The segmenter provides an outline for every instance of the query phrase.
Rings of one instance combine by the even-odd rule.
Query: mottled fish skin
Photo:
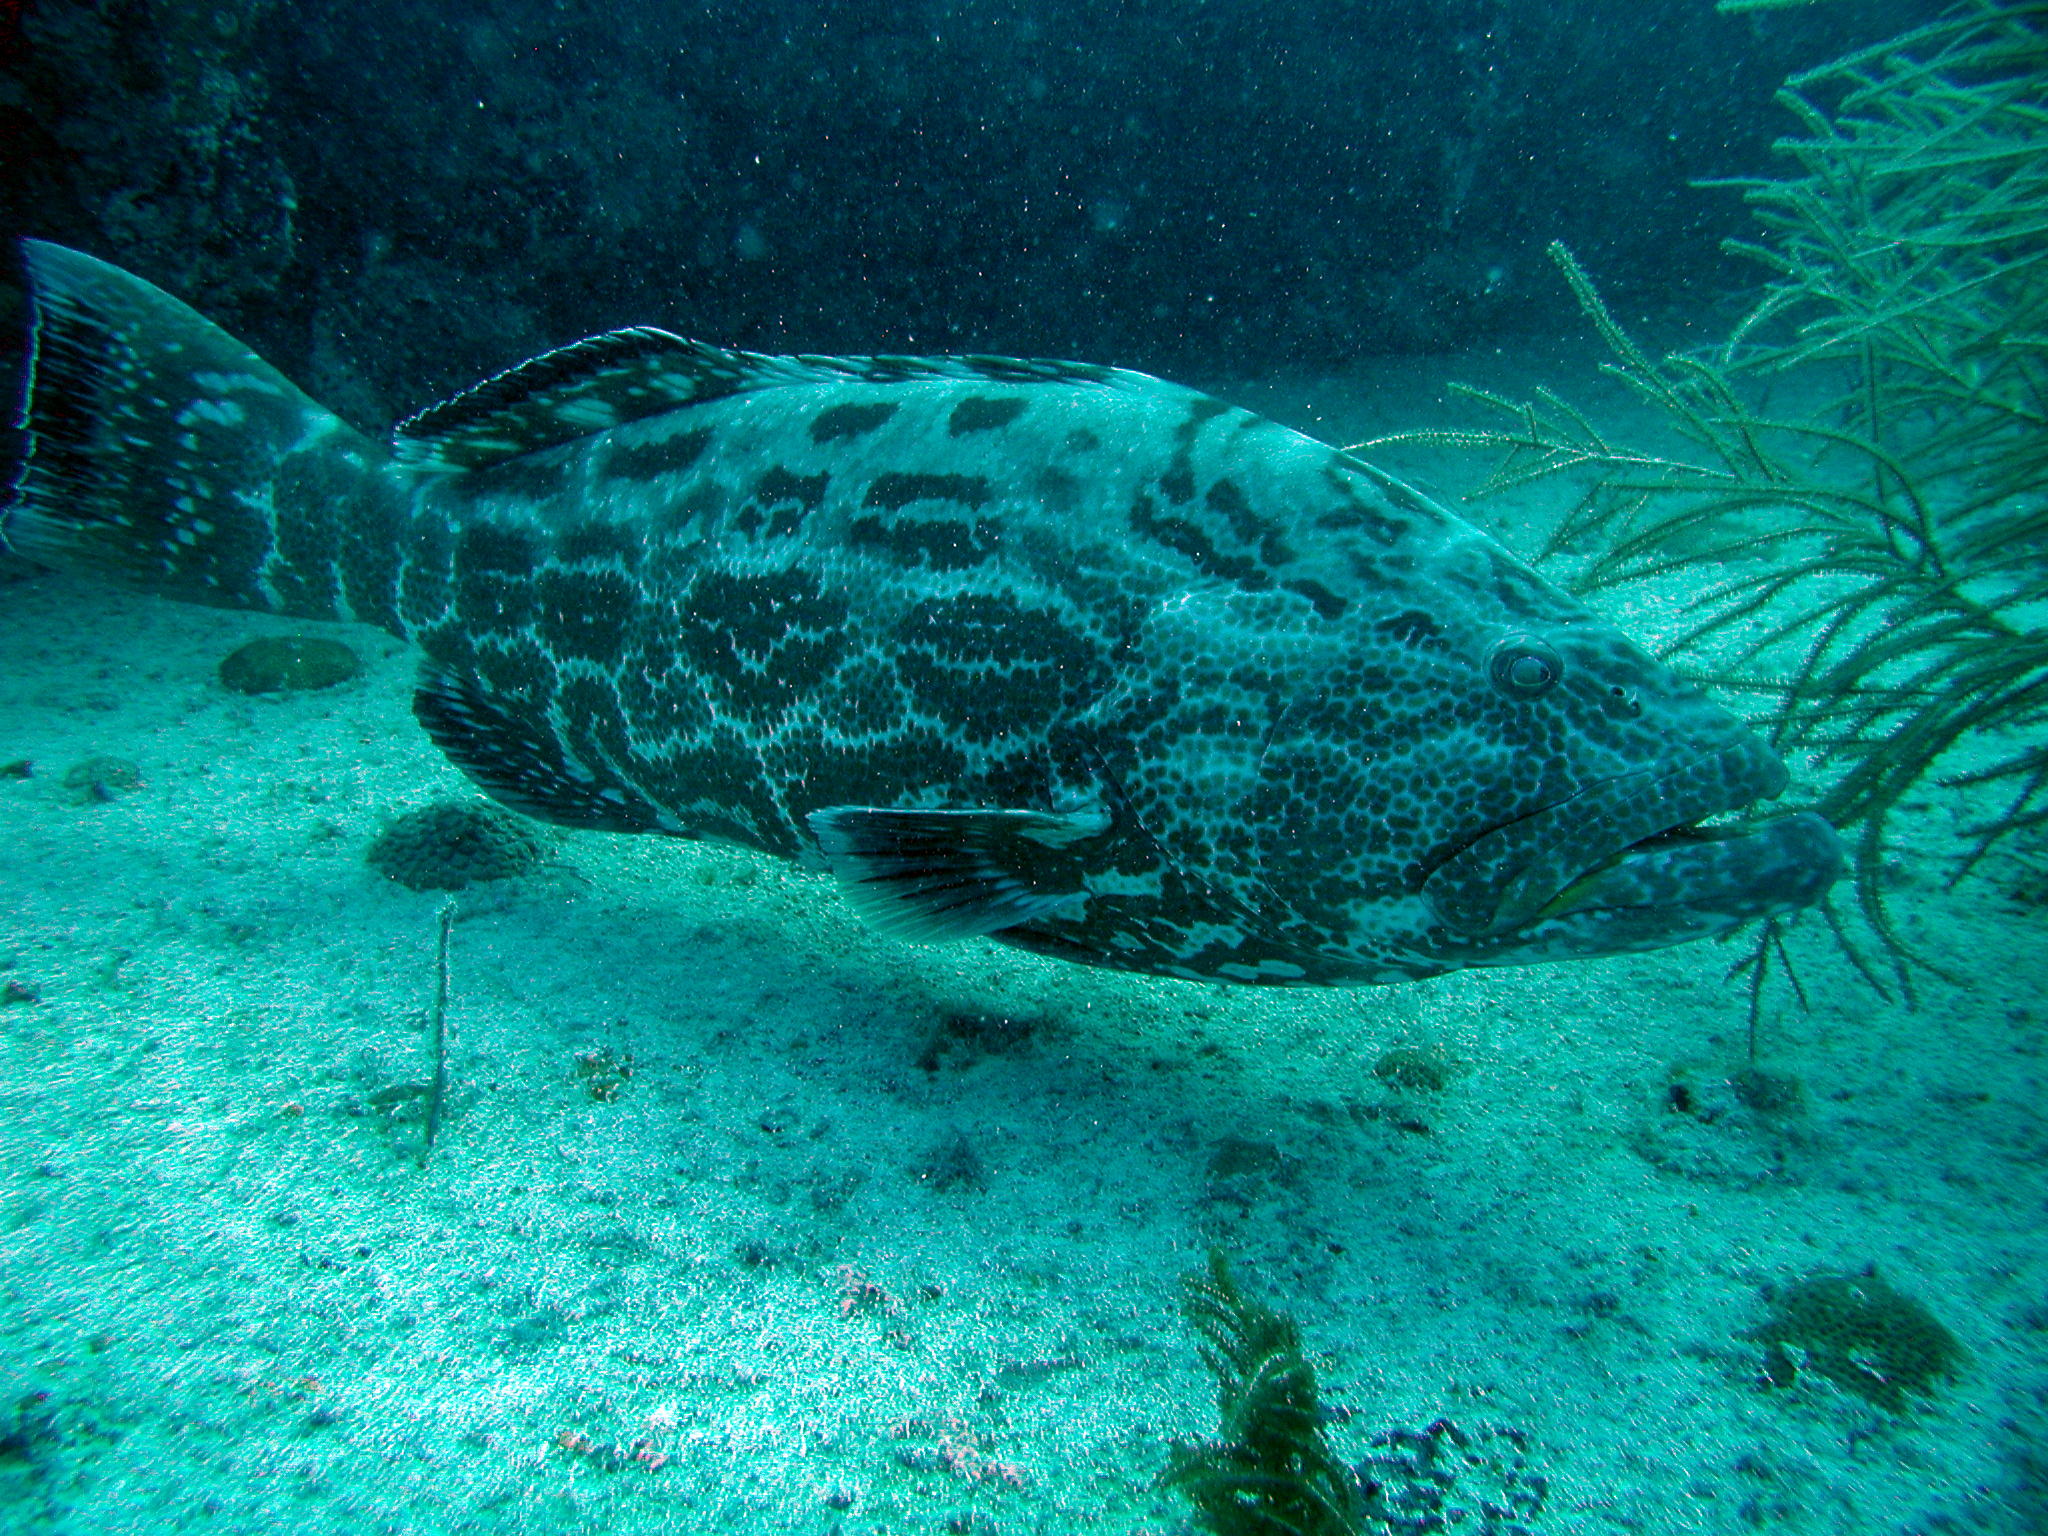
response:
[[[34,366],[22,422],[30,447],[0,530],[20,553],[205,603],[376,624],[424,652],[418,717],[454,760],[499,799],[571,826],[716,838],[829,864],[855,887],[962,843],[961,930],[1090,963],[1163,974],[1267,982],[1390,981],[1458,968],[1654,948],[1811,903],[1840,864],[1832,831],[1810,814],[1782,816],[1745,832],[1639,841],[1782,790],[1786,770],[1745,727],[1472,527],[1367,463],[1207,395],[1124,370],[1010,359],[760,358],[636,329],[538,358],[402,426],[394,452],[364,440],[183,304],[95,259],[31,241]],[[1003,812],[995,820],[878,813]]]

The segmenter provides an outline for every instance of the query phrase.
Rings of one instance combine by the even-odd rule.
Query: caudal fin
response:
[[[226,332],[152,285],[96,258],[45,242],[25,241],[31,317],[25,394],[18,422],[24,454],[0,514],[0,545],[45,566],[97,574],[188,601],[322,618],[357,618],[395,628],[393,575],[406,496],[386,452],[325,410]]]

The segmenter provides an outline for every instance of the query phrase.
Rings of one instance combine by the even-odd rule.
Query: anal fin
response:
[[[1108,829],[1108,815],[1099,811],[1056,813],[1019,810],[910,810],[837,805],[811,812],[807,822],[842,890],[867,922],[882,931],[911,940],[942,941],[996,933],[1057,915],[1076,914],[1085,898],[1082,861],[1071,846]]]
[[[520,698],[493,692],[479,678],[431,663],[424,668],[414,699],[414,714],[438,746],[466,774],[494,798],[525,813],[559,825],[624,832],[655,830],[658,812],[638,792],[584,759],[545,711]]]

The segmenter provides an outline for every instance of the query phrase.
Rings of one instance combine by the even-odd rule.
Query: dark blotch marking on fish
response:
[[[613,571],[579,572],[553,567],[541,571],[534,577],[539,599],[538,629],[545,643],[562,653],[604,663],[614,662],[619,656],[636,599],[637,583]]]
[[[874,510],[899,511],[918,502],[931,501],[952,502],[976,509],[986,506],[992,497],[990,482],[984,476],[949,473],[904,473],[892,472],[879,475],[870,483],[862,505]]]
[[[958,437],[981,431],[1000,429],[1013,423],[1026,410],[1027,402],[1022,396],[1002,397],[970,396],[960,402],[949,415],[948,430],[951,436]]]
[[[1356,549],[1345,549],[1340,552],[1346,566],[1355,578],[1369,585],[1386,585],[1410,579],[1421,564],[1414,555],[1402,551],[1370,556]]]
[[[1337,497],[1337,505],[1316,517],[1316,526],[1327,529],[1356,529],[1364,532],[1383,547],[1392,548],[1409,536],[1413,527],[1411,523],[1389,515],[1362,496],[1353,478],[1357,473],[1356,462],[1341,454],[1333,454],[1324,476]]]
[[[475,573],[492,573],[529,575],[539,562],[540,553],[534,536],[525,529],[485,524],[475,524],[463,528],[458,537],[456,553],[457,568],[465,576]]]
[[[543,712],[554,691],[557,675],[552,656],[529,637],[521,636],[506,646],[484,646],[476,648],[472,668],[485,694],[509,710],[515,704]]]
[[[682,543],[723,530],[731,510],[731,498],[716,476],[706,475],[677,481],[672,494],[656,493],[647,511],[648,541],[652,547]]]
[[[532,576],[540,562],[536,536],[522,529],[474,523],[461,531],[455,551],[457,618],[463,624],[482,631],[517,629],[532,619],[535,592]]]
[[[633,481],[645,482],[665,474],[680,473],[693,467],[709,446],[713,435],[708,429],[697,428],[672,432],[669,436],[642,444],[612,444],[604,456],[603,472]]]
[[[805,755],[802,772],[790,794],[791,809],[799,816],[824,805],[874,803],[881,787],[958,782],[967,774],[968,758],[951,730],[910,729],[861,741],[823,741]]]
[[[854,737],[878,735],[898,730],[906,716],[909,700],[893,658],[870,654],[849,656],[834,677],[827,712],[840,722],[845,733]]]
[[[1184,556],[1202,573],[1230,580],[1246,590],[1264,590],[1272,585],[1271,575],[1249,557],[1222,554],[1206,534],[1185,519],[1160,514],[1148,498],[1140,493],[1128,517],[1134,531]]]
[[[1321,618],[1333,621],[1342,617],[1349,607],[1349,603],[1320,583],[1308,578],[1296,578],[1281,582],[1283,588],[1305,598]]]
[[[965,570],[993,558],[1001,544],[1000,525],[989,519],[977,519],[970,523],[959,519],[899,517],[886,522],[874,516],[853,518],[847,529],[848,544],[888,550],[906,564],[940,570]]]
[[[668,735],[684,739],[704,736],[711,728],[713,716],[681,652],[677,636],[642,625],[623,667],[617,671],[622,706],[632,718],[661,721]]]
[[[808,571],[791,569],[757,574],[738,574],[715,570],[703,572],[690,585],[679,638],[681,650],[733,712],[754,725],[780,711],[817,686],[849,643],[844,629],[848,603],[826,592]]]
[[[595,563],[615,561],[628,571],[636,569],[642,550],[642,541],[634,536],[630,525],[590,521],[577,524],[563,530],[555,536],[555,549],[558,559],[567,564]]]
[[[1211,485],[1204,498],[1209,509],[1225,517],[1234,535],[1245,544],[1258,544],[1261,560],[1271,567],[1292,563],[1295,557],[1276,525],[1255,513],[1244,493],[1235,481],[1226,476],[1219,479]]]
[[[398,608],[404,624],[417,631],[446,613],[454,579],[454,567],[457,533],[448,523],[438,520],[422,520],[416,527],[402,574]]]
[[[1374,622],[1370,628],[1408,648],[1441,650],[1448,648],[1440,625],[1428,614],[1419,610],[1408,609]]]
[[[476,469],[457,483],[466,493],[479,498],[502,498],[541,501],[566,495],[572,489],[569,463],[559,453],[523,455]]]
[[[1081,480],[1070,472],[1054,467],[1047,467],[1035,475],[1032,488],[1041,504],[1060,511],[1070,511],[1080,506],[1084,489]]]
[[[830,475],[824,472],[808,476],[799,476],[778,465],[763,474],[756,484],[752,498],[762,506],[773,508],[793,505],[807,514],[816,510],[822,504],[829,487]]]
[[[653,776],[673,804],[687,808],[683,825],[691,835],[725,837],[748,846],[790,855],[799,847],[791,824],[765,789],[752,739],[739,728],[721,723],[712,729],[708,744],[683,747],[652,759]]]
[[[1158,485],[1165,498],[1177,505],[1185,505],[1193,501],[1195,493],[1195,484],[1191,464],[1183,459],[1175,461],[1158,479]]]
[[[1514,561],[1495,561],[1493,573],[1493,587],[1498,600],[1511,611],[1532,619],[1554,619],[1560,611],[1555,591],[1531,571]]]
[[[885,402],[840,405],[825,410],[812,420],[809,427],[809,435],[814,443],[819,444],[862,436],[881,427],[897,413],[897,404]]]
[[[822,505],[830,486],[830,473],[799,476],[778,465],[768,471],[757,481],[750,504],[735,517],[734,524],[743,533],[751,537],[765,531],[768,538],[790,537],[800,529],[805,519]]]
[[[900,671],[923,708],[955,723],[970,740],[992,741],[1011,731],[1026,734],[1050,728],[1060,717],[1106,686],[1099,651],[1045,609],[1027,606],[1003,595],[967,595],[923,600],[910,608],[894,628]],[[1005,709],[1000,717],[977,706],[989,693],[989,657],[1001,657]]]
[[[1195,500],[1196,486],[1192,464],[1192,453],[1195,440],[1204,425],[1233,409],[1226,404],[1211,397],[1201,396],[1192,401],[1174,431],[1172,453],[1168,468],[1159,476],[1158,486],[1169,501],[1183,505]]]

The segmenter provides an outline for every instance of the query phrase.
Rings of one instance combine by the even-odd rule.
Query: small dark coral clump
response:
[[[1031,1016],[956,1010],[944,1014],[916,1060],[922,1070],[936,1074],[944,1066],[965,1068],[987,1057],[1020,1055],[1044,1029],[1044,1021]]]
[[[1375,1077],[1395,1088],[1428,1092],[1441,1092],[1451,1083],[1452,1070],[1449,1062],[1434,1052],[1409,1048],[1395,1048],[1387,1051],[1375,1063],[1372,1070]]]
[[[594,1049],[578,1052],[575,1057],[576,1076],[592,1100],[603,1103],[616,1102],[633,1074],[633,1056],[629,1053],[618,1053],[609,1046],[601,1046]]]
[[[1937,1380],[1952,1378],[1963,1354],[1959,1342],[1922,1304],[1898,1292],[1873,1272],[1859,1275],[1818,1275],[1801,1281],[1772,1298],[1772,1313],[1765,1323],[1740,1336],[1765,1345],[1765,1376],[1775,1386],[1791,1386],[1801,1365],[1844,1389],[1895,1413],[1907,1409],[1906,1393],[1930,1395]]]
[[[1515,1428],[1486,1426],[1468,1434],[1449,1419],[1438,1419],[1421,1430],[1397,1428],[1376,1434],[1371,1441],[1373,1453],[1356,1466],[1371,1517],[1360,1531],[1399,1536],[1426,1536],[1457,1527],[1469,1536],[1531,1536],[1548,1500],[1548,1478],[1532,1469],[1528,1435]]]
[[[335,640],[312,637],[270,637],[249,642],[229,654],[220,664],[219,677],[227,690],[248,695],[315,690],[336,686],[359,675],[361,663],[353,649]]]
[[[106,802],[142,787],[143,782],[139,768],[133,763],[121,758],[98,756],[83,761],[71,767],[63,776],[63,784],[80,803]]]
[[[414,890],[457,890],[476,883],[509,878],[529,872],[543,861],[547,846],[531,827],[511,813],[481,802],[441,802],[407,814],[390,825],[368,850],[366,861],[389,878]]]

